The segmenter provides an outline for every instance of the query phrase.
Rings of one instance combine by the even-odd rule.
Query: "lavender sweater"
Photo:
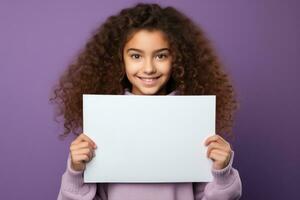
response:
[[[228,165],[224,169],[220,170],[211,169],[213,177],[213,181],[208,183],[205,182],[199,183],[141,183],[83,183],[83,171],[74,171],[71,167],[71,159],[69,154],[67,161],[67,167],[65,172],[62,177],[61,186],[58,196],[58,200],[122,200],[126,199],[131,200],[231,200],[240,199],[242,192],[242,185],[238,171],[232,167],[234,156],[234,151],[232,151],[231,159]],[[132,95],[127,89],[125,93],[127,95]],[[177,93],[173,92],[168,95],[174,95]]]

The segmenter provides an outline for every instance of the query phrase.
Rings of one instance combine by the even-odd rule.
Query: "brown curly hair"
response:
[[[227,74],[223,70],[214,52],[211,47],[209,40],[205,37],[203,31],[192,20],[176,9],[170,6],[163,8],[157,4],[152,4],[138,3],[134,7],[122,9],[117,15],[110,16],[95,32],[77,58],[67,69],[60,78],[59,83],[54,86],[52,96],[49,101],[57,104],[56,117],[63,116],[64,122],[64,132],[61,136],[63,137],[72,132],[77,136],[82,130],[82,94],[124,94],[125,88],[131,88],[131,85],[126,76],[123,59],[122,51],[127,41],[132,37],[134,33],[141,29],[152,30],[159,30],[165,33],[170,44],[172,57],[172,74],[166,86],[167,93],[176,89],[181,95],[216,95],[216,130],[219,135],[232,135],[233,117],[234,112],[237,108],[237,103],[232,85]]]

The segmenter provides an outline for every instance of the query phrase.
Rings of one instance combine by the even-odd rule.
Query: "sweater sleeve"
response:
[[[100,197],[96,195],[97,189],[97,184],[95,183],[84,183],[83,176],[83,170],[81,171],[76,171],[71,168],[71,162],[70,153],[67,160],[67,166],[66,170],[62,176],[61,185],[57,200],[101,200],[101,198]]]
[[[224,169],[218,170],[212,169],[213,181],[205,184],[201,183],[194,183],[194,192],[195,200],[235,200],[240,199],[240,198],[242,194],[242,185],[240,177],[238,171],[232,167],[233,160],[234,156],[234,151],[232,151],[231,158],[229,163]]]

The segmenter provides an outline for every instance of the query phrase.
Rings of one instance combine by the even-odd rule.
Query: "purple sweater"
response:
[[[232,151],[231,159],[228,165],[224,169],[220,170],[211,169],[213,177],[213,181],[208,183],[204,182],[200,183],[199,182],[191,183],[83,183],[83,171],[74,171],[71,167],[71,163],[70,154],[68,157],[66,170],[62,177],[61,186],[58,197],[58,200],[122,200],[126,199],[131,200],[232,200],[239,199],[242,194],[242,185],[238,171],[232,167],[234,156],[234,151]],[[131,93],[127,90],[124,95],[131,95]],[[177,93],[173,92],[168,95],[174,95]]]

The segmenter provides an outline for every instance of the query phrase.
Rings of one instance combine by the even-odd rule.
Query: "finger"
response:
[[[224,159],[222,155],[215,153],[213,153],[208,157],[214,162],[213,165],[219,165],[222,161]]]
[[[212,159],[213,161],[224,162],[226,161],[227,157],[227,155],[222,152],[218,150],[213,150],[208,156],[208,158]]]
[[[219,135],[218,134],[214,134],[216,135],[211,136],[206,139],[205,143],[206,147],[209,143],[213,142],[217,142],[225,144],[228,144],[228,142]]]
[[[230,149],[226,146],[222,144],[215,142],[211,142],[208,146],[207,151],[207,155],[209,155],[209,154],[212,150],[217,149],[223,152],[228,153],[230,152]]]
[[[72,155],[74,158],[79,156],[84,155],[88,156],[88,157],[90,160],[93,156],[93,150],[91,150],[87,148],[85,149],[80,149],[72,152]]]
[[[207,146],[210,142],[216,141],[217,139],[216,135],[212,135],[214,136],[210,136],[206,139],[204,144]]]
[[[84,134],[82,134],[83,140],[88,141],[90,143],[91,143],[92,146],[96,148],[97,146],[95,142],[90,138],[86,135]]]
[[[205,142],[205,145],[207,145],[212,142],[217,142],[219,139],[219,137],[216,133],[215,135],[208,137]]]
[[[73,160],[75,164],[76,163],[85,162],[88,162],[92,159],[90,157],[84,154],[80,154],[82,155],[78,155],[74,156]]]
[[[90,142],[92,146],[96,147],[96,146],[95,142],[91,140],[88,136],[83,133],[79,135],[72,143],[73,144],[77,144],[81,142],[82,141],[86,141]]]
[[[231,157],[231,155],[218,150],[213,150],[208,157],[209,158],[213,160],[214,161],[219,162],[217,163],[222,163],[226,166],[228,164]]]
[[[88,155],[92,154],[92,153],[94,150],[90,148],[81,148],[83,149],[78,149],[71,152],[72,155],[77,155],[84,154]]]
[[[221,150],[217,149],[213,149],[210,153],[209,155],[213,154],[217,154],[221,156],[227,157],[228,155],[229,154]]]
[[[72,143],[73,144],[77,144],[82,141],[82,135],[83,133],[79,135]]]
[[[77,144],[71,144],[70,149],[70,151],[79,150],[77,149],[87,148],[94,149],[92,145],[90,145],[92,144],[86,141],[83,141]]]

